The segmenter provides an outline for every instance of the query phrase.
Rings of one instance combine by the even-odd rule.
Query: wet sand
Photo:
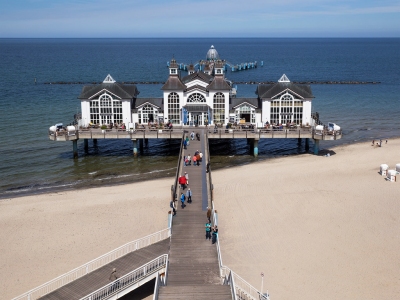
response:
[[[331,157],[302,155],[273,159],[238,167],[227,168],[213,172],[215,205],[219,213],[220,237],[223,263],[257,288],[261,287],[260,272],[264,272],[264,290],[268,289],[272,299],[400,299],[400,196],[400,182],[388,183],[378,174],[380,163],[387,163],[391,167],[400,162],[400,138],[378,148],[366,143],[336,147]],[[19,295],[128,242],[166,228],[172,178],[168,178],[111,187],[98,188],[0,200],[0,265],[1,269],[0,280],[1,299],[9,299]]]

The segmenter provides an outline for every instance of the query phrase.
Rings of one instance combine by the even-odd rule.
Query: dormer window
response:
[[[222,73],[221,69],[217,69],[217,74],[221,74]]]
[[[171,69],[171,74],[177,74],[177,70],[175,69]]]

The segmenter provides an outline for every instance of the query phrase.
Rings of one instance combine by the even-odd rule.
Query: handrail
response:
[[[237,298],[240,299],[247,299],[266,300],[270,300],[268,292],[267,291],[267,295],[262,294],[262,293],[255,288],[234,272],[227,267],[225,265],[224,268],[225,276],[231,275],[231,281],[234,285]]]
[[[182,136],[182,138],[180,148],[178,163],[176,171],[176,173],[173,187],[172,188],[172,193],[171,197],[173,201],[176,199],[176,194],[178,179],[181,166],[182,156],[184,146],[183,148],[183,146],[185,135],[185,131],[183,131]]]
[[[137,240],[132,241],[109,252],[93,260],[58,277],[17,297],[12,299],[13,300],[27,299],[27,300],[39,298],[89,273],[125,255],[170,237],[171,233],[170,228],[165,229]]]
[[[113,295],[117,294],[118,292],[123,290],[127,288],[137,282],[145,278],[150,274],[153,274],[157,271],[161,269],[165,266],[168,259],[168,254],[164,254],[123,276],[110,283],[82,298],[79,300],[106,299]]]

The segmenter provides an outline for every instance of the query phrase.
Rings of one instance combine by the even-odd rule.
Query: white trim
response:
[[[298,99],[306,99],[293,91],[290,89],[288,88],[284,90],[277,94],[272,97],[271,96],[271,100],[276,100],[277,97],[279,97],[279,98],[285,93],[289,94],[293,96],[294,95],[300,98],[296,98]],[[290,91],[291,93],[287,92]]]
[[[116,82],[109,73],[103,81],[103,83],[114,83]]]
[[[102,89],[102,90],[95,94],[90,97],[88,97],[89,100],[93,100],[93,98],[99,95],[105,94],[106,93],[112,95],[114,97],[120,99],[118,100],[122,100],[122,98],[113,93],[106,89]]]
[[[286,75],[284,73],[278,81],[279,82],[287,83],[290,82],[290,81]]]
[[[259,108],[257,107],[259,106],[254,106],[254,105],[246,101],[245,102],[241,102],[243,103],[237,105],[231,108],[234,109],[235,109],[241,106],[246,104],[254,108],[255,109]]]

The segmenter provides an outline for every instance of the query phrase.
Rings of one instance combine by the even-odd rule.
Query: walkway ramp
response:
[[[205,225],[207,221],[206,213],[209,200],[206,175],[206,148],[208,145],[203,130],[197,130],[201,135],[200,141],[195,140],[190,142],[184,155],[193,155],[197,149],[204,154],[203,161],[198,167],[194,165],[182,167],[182,176],[186,171],[189,175],[189,187],[192,191],[192,203],[186,203],[186,207],[182,210],[179,199],[182,192],[186,193],[187,189],[183,190],[177,189],[178,198],[177,205],[177,214],[173,218],[168,270],[166,286],[160,286],[158,296],[158,300],[175,299],[219,299],[223,300],[232,298],[230,287],[221,283],[216,245],[211,243],[211,240],[206,240],[205,235]]]
[[[42,300],[57,300],[64,299],[69,300],[76,299],[80,299],[106,285],[110,283],[109,278],[111,272],[115,267],[117,270],[119,278],[120,277],[164,254],[168,254],[170,239],[166,239],[128,254],[72,282],[40,298]]]

